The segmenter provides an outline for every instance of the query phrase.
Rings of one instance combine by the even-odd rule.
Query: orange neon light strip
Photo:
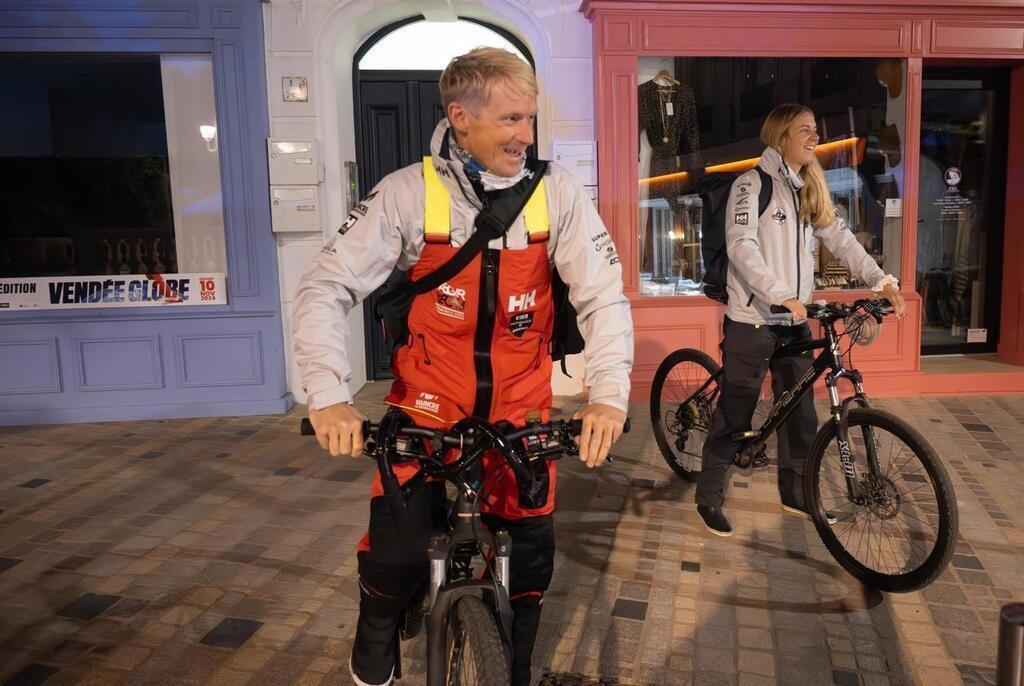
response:
[[[847,147],[853,147],[856,153],[854,163],[859,164],[861,156],[859,147],[863,140],[859,137],[852,138],[820,144],[815,149],[815,154],[832,152]],[[738,171],[745,171],[754,167],[759,162],[760,157],[713,165],[705,168],[705,173],[716,173]],[[670,180],[687,180],[689,172],[684,171],[640,179],[639,183],[658,183]]]

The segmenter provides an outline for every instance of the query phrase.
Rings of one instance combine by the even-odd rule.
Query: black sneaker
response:
[[[782,508],[785,513],[799,515],[811,520],[811,515],[802,503],[788,502],[786,498],[782,498]],[[826,521],[831,525],[837,523],[838,519],[835,513],[826,510]]]
[[[729,522],[720,508],[707,506],[698,504],[697,510],[703,521],[707,530],[713,534],[722,537],[729,537],[733,535],[733,530]]]

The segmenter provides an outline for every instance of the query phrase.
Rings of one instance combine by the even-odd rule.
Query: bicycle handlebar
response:
[[[850,304],[836,302],[824,303],[808,303],[804,304],[809,319],[824,320],[833,320],[847,317],[859,310],[863,310],[879,319],[893,311],[891,303],[885,299],[860,299]],[[769,311],[774,314],[790,314],[790,310],[786,306],[772,304]]]
[[[495,425],[477,418],[463,418],[450,429],[435,429],[417,426],[403,413],[388,413],[380,423],[363,422],[364,453],[376,459],[385,500],[397,523],[404,521],[406,511],[405,488],[399,482],[392,466],[392,457],[418,460],[421,466],[420,475],[438,476],[448,479],[460,473],[476,462],[486,449],[494,448],[500,451],[520,483],[532,483],[534,477],[527,465],[529,461],[542,458],[553,459],[577,449],[571,439],[579,435],[583,420],[557,420],[545,423],[532,423],[520,429],[503,430]],[[309,418],[302,418],[299,429],[302,435],[316,435]],[[460,449],[463,453],[449,465],[443,462],[444,453],[450,449]],[[629,433],[630,423],[627,418],[622,433]],[[518,441],[526,441],[527,446],[517,445]],[[429,452],[423,441],[429,442]],[[378,440],[385,445],[376,445]]]
[[[531,435],[543,435],[558,432],[565,432],[574,437],[578,436],[582,429],[582,419],[558,420],[554,422],[532,425],[504,434],[505,439],[511,441],[529,437]],[[402,428],[398,434],[413,438],[423,438],[429,440],[441,440],[444,447],[449,448],[461,448],[464,442],[459,438],[442,429],[432,429],[416,426],[408,426]],[[300,423],[300,434],[304,436],[315,436],[315,431],[308,417],[303,417]],[[381,426],[368,420],[363,422],[363,435],[364,439],[376,434]],[[630,433],[630,421],[627,417],[623,427],[623,433]]]

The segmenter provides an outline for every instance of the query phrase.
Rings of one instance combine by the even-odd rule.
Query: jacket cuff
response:
[[[310,409],[319,410],[340,403],[350,403],[352,399],[351,394],[346,384],[341,384],[315,391],[311,391],[307,392],[307,407]]]
[[[623,387],[615,383],[600,383],[590,387],[588,395],[588,406],[597,403],[611,406],[623,412],[628,413],[628,387]]]

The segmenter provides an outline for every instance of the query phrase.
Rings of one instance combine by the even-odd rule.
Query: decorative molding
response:
[[[634,51],[637,46],[637,30],[635,18],[628,18],[608,17],[603,20],[602,25],[604,49],[610,51]]]
[[[967,56],[990,55],[1024,57],[1024,21],[1008,22],[982,20],[976,21],[951,19],[932,20],[929,47],[929,55]]]
[[[295,23],[297,27],[301,24],[305,10],[305,0],[289,0],[289,2],[295,18]]]
[[[237,7],[231,4],[221,3],[214,3],[211,7],[211,23],[214,28],[219,29],[237,29],[241,27],[241,20]]]
[[[195,2],[169,2],[152,0],[114,6],[110,3],[101,3],[85,0],[76,0],[61,2],[54,0],[42,0],[38,2],[12,3],[0,8],[0,28],[29,28],[36,29],[54,27],[100,29],[136,29],[140,28],[195,29],[199,27],[199,5]]]
[[[884,17],[879,18],[845,17],[837,23],[835,17],[807,14],[797,23],[789,16],[748,12],[734,14],[716,13],[683,13],[641,18],[641,53],[710,56],[770,55],[779,54],[837,55],[860,54],[883,55],[901,55],[910,52],[911,21],[904,19]],[[731,31],[731,41],[723,42],[722,36]]]
[[[244,48],[241,40],[216,40],[214,56],[215,78],[218,108],[219,135],[221,139],[220,152],[224,180],[231,180],[226,187],[224,211],[226,242],[229,258],[227,277],[230,297],[250,297],[260,294],[256,276],[258,270],[255,249],[257,240],[253,233],[253,186],[246,153],[249,147],[249,136],[246,113],[248,109],[245,93]]]
[[[246,385],[259,385],[263,384],[261,335],[259,331],[247,333],[230,333],[176,336],[175,353],[179,387],[186,388],[218,387]],[[189,353],[187,347],[189,343],[197,342],[201,346],[203,341],[227,341],[232,339],[241,342],[248,343],[250,352],[251,374],[247,377],[239,377],[231,380],[189,379]],[[231,359],[240,359],[240,354],[232,355]]]
[[[74,349],[78,384],[76,389],[83,392],[104,391],[120,391],[154,389],[164,389],[163,369],[159,336],[135,336],[116,338],[74,338]],[[136,383],[106,384],[89,383],[87,366],[89,353],[86,348],[93,347],[99,349],[103,347],[112,347],[118,344],[148,344],[151,380]],[[99,355],[106,356],[111,363],[125,359],[123,355],[111,355],[100,351]]]
[[[49,373],[49,383],[35,386],[9,386],[10,376],[0,376],[0,395],[11,395],[53,393],[62,393],[62,388],[58,347],[58,341],[55,337],[46,339],[0,341],[0,359],[10,356],[12,363],[22,366],[30,366],[35,374],[46,369]],[[45,354],[49,356],[48,364],[38,365],[29,365],[25,348],[45,348]]]

